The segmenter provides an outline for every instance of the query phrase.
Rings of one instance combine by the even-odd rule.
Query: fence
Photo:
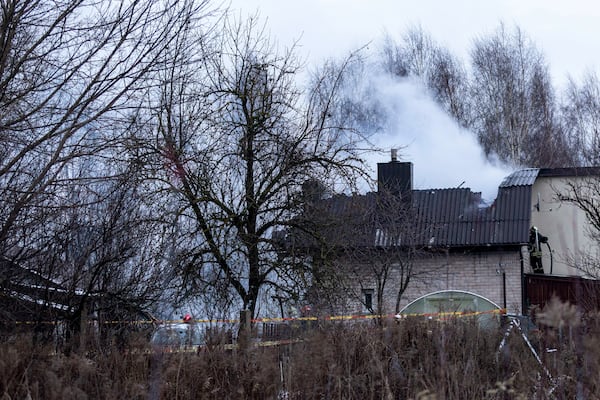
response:
[[[578,277],[567,277],[550,275],[534,274],[525,274],[524,279],[525,304],[527,308],[534,306],[542,308],[555,296],[564,302],[568,302],[577,306],[583,311],[587,311],[600,310],[600,281]]]

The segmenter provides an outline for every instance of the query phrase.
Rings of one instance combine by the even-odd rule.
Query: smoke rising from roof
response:
[[[482,192],[482,198],[489,203],[496,198],[498,186],[505,177],[513,171],[509,167],[488,161],[478,143],[474,133],[460,127],[429,95],[425,87],[419,81],[408,78],[395,78],[381,74],[365,82],[376,97],[378,106],[385,116],[385,127],[372,138],[377,146],[385,149],[400,148],[399,155],[400,161],[413,161],[414,189],[468,187],[474,192]],[[371,163],[391,161],[389,152],[384,155],[378,154]]]

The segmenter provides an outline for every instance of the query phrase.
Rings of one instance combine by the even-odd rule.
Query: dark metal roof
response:
[[[467,189],[422,190],[413,191],[413,206],[417,211],[418,231],[430,231],[429,244],[437,246],[452,247],[477,246],[496,246],[522,244],[528,241],[530,215],[531,193],[530,187],[526,186],[499,187],[498,197],[492,205],[486,206],[481,203],[479,194],[474,193]]]
[[[413,207],[418,210],[420,229],[428,229],[432,231],[431,239],[436,245],[453,247],[466,246],[497,246],[523,244],[528,242],[531,213],[531,187],[540,174],[550,174],[552,170],[532,168],[516,171],[505,178],[499,186],[498,195],[493,204],[486,206],[482,205],[479,196],[468,189],[453,189],[413,191]],[[589,175],[592,171],[586,171]]]
[[[383,206],[378,193],[369,193],[365,195],[346,196],[342,195],[319,201],[318,212],[309,217],[316,225],[325,226],[322,230],[323,236],[329,238],[332,245],[349,246],[389,246],[406,245],[409,241],[412,245],[432,247],[471,247],[510,246],[528,243],[531,212],[531,187],[542,170],[546,174],[546,170],[532,169],[524,169],[513,173],[505,178],[499,187],[497,199],[490,205],[482,203],[481,194],[472,192],[469,188],[412,190],[410,213],[405,210],[399,210],[406,205],[397,201],[393,207],[398,208],[397,216],[390,218],[390,202]],[[404,233],[399,232],[400,219],[404,219],[402,229]],[[410,227],[407,228],[406,220],[410,220]]]
[[[573,167],[571,168],[541,168],[539,171],[539,177],[579,177],[600,176],[600,167]]]

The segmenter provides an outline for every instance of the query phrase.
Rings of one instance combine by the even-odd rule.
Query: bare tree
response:
[[[187,244],[187,249],[178,248],[179,273],[186,283],[227,296],[234,293],[240,304],[254,315],[259,310],[257,302],[262,292],[269,290],[292,290],[297,284],[296,264],[280,258],[273,232],[295,223],[294,216],[300,208],[302,184],[309,178],[322,178],[329,186],[352,184],[362,173],[362,146],[366,145],[362,136],[331,123],[331,110],[337,99],[340,78],[345,65],[339,70],[326,69],[312,80],[313,86],[307,91],[300,90],[293,82],[301,70],[293,48],[280,53],[265,35],[264,29],[254,17],[244,22],[226,19],[217,40],[205,43],[199,58],[174,65],[161,90],[160,101],[153,110],[155,117],[155,138],[144,143],[153,151],[156,177],[169,192],[176,209],[177,220]],[[180,56],[186,58],[188,46],[182,43]]]
[[[388,116],[386,112],[386,107],[382,98],[379,85],[376,81],[377,67],[368,62],[367,58],[363,56],[365,48],[355,51],[351,60],[343,60],[346,64],[344,73],[338,82],[340,97],[338,101],[332,105],[332,119],[334,123],[364,132],[377,133],[387,128]],[[338,62],[331,60],[325,63],[324,68],[337,69],[341,67]]]
[[[560,164],[569,160],[569,153],[557,120],[554,115],[555,107],[553,92],[543,55],[518,27],[508,30],[503,24],[493,35],[477,39],[471,54],[473,73],[471,84],[472,111],[474,118],[471,128],[475,130],[486,154],[495,155],[502,161],[521,166],[548,166],[553,162]]]
[[[416,281],[425,281],[430,278],[435,267],[425,267],[419,261],[429,256],[426,237],[429,231],[423,223],[419,223],[417,213],[412,204],[410,196],[403,196],[381,189],[375,193],[368,193],[362,196],[336,196],[326,199],[321,199],[307,216],[315,225],[316,237],[321,240],[312,240],[306,247],[318,252],[319,257],[312,257],[336,284],[327,286],[318,281],[314,290],[319,294],[312,297],[319,298],[322,303],[324,298],[332,298],[330,304],[320,304],[321,307],[328,306],[332,312],[344,305],[345,300],[361,304],[368,311],[377,315],[383,315],[390,311],[390,304],[396,313],[400,311],[400,305],[404,294],[408,287]]]
[[[562,167],[573,166],[576,162],[576,147],[569,141],[564,129],[565,125],[561,123],[556,99],[547,69],[543,66],[535,66],[531,80],[531,88],[529,96],[530,112],[530,129],[524,147],[526,151],[525,159],[526,165],[540,167]]]
[[[126,318],[155,305],[166,287],[160,280],[164,259],[160,259],[163,224],[154,224],[156,207],[139,196],[140,173],[126,149],[129,130],[137,124],[135,116],[143,94],[155,85],[154,74],[163,69],[168,58],[168,49],[176,43],[182,31],[204,20],[208,12],[207,1],[162,2],[127,0],[114,2],[76,1],[30,1],[9,0],[0,2],[0,114],[0,253],[26,274],[17,282],[8,280],[22,289],[37,291],[32,303],[42,302],[47,309],[60,311],[62,318],[70,318],[74,329],[93,309],[102,318]],[[23,297],[22,292],[10,296]]]
[[[45,213],[37,228],[23,231],[27,236],[26,246],[12,268],[1,268],[3,296],[29,305],[30,311],[24,314],[21,310],[5,310],[5,317],[37,321],[42,325],[54,320],[68,322],[67,337],[81,332],[83,345],[88,324],[92,319],[98,323],[98,330],[106,340],[111,338],[106,334],[118,328],[133,328],[126,322],[147,318],[165,294],[165,264],[160,257],[164,248],[160,247],[161,225],[155,223],[154,211],[139,192],[139,176],[135,170],[117,171],[119,164],[109,168],[96,163],[89,165],[83,164],[78,172],[72,170],[68,181],[56,180],[65,184],[68,193],[60,203],[57,199],[47,209],[56,208]],[[96,180],[89,176],[100,172],[104,178]],[[107,179],[108,175],[119,176],[119,179]],[[36,306],[41,312],[35,312]]]
[[[577,152],[576,159],[576,163],[579,165],[591,166],[600,165],[600,81],[595,73],[589,72],[584,77],[580,85],[572,79],[570,79],[563,105],[561,114],[565,131],[566,138]]]
[[[123,120],[124,111],[132,107],[136,94],[148,87],[148,74],[161,67],[163,51],[176,39],[180,30],[206,6],[205,2],[175,2],[171,4],[148,1],[99,2],[82,0],[72,1],[30,1],[6,0],[1,2],[0,45],[0,107],[3,111],[0,120],[0,244],[5,249],[23,247],[18,231],[39,227],[55,200],[65,198],[65,169],[78,158],[91,155],[105,154],[119,139],[115,126],[126,127],[128,122]]]
[[[421,26],[414,26],[407,29],[403,36],[401,44],[396,43],[394,39],[387,35],[384,39],[382,50],[382,63],[385,70],[394,75],[402,77],[409,76],[414,76],[426,79],[432,67],[437,47],[430,35],[424,31]]]
[[[451,116],[461,125],[466,126],[469,120],[468,105],[468,84],[467,75],[463,64],[446,49],[435,42],[432,37],[419,26],[409,27],[402,37],[402,41],[398,43],[389,36],[385,36],[380,57],[383,70],[393,76],[402,77],[414,77],[420,79],[427,89],[431,90],[434,98],[443,108]]]
[[[462,126],[469,126],[471,120],[469,99],[468,92],[468,76],[462,63],[447,50],[443,48],[437,48],[432,59],[433,64],[428,73],[427,80],[429,89],[432,91],[435,99],[444,109],[453,118]]]
[[[156,223],[150,207],[146,207],[136,182],[137,177],[133,170],[122,179],[111,182],[104,181],[71,194],[80,198],[81,206],[73,208],[65,208],[57,219],[51,221],[52,247],[44,251],[28,263],[39,261],[41,257],[47,257],[44,269],[39,270],[66,289],[65,297],[66,303],[70,308],[69,315],[72,330],[76,332],[90,319],[89,314],[93,314],[103,332],[112,327],[111,322],[137,320],[150,313],[164,297],[166,285],[165,272],[166,264],[161,261],[160,231],[161,225]]]

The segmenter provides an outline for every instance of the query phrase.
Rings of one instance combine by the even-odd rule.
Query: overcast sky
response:
[[[517,25],[533,40],[546,57],[555,84],[560,90],[569,75],[577,79],[587,70],[597,71],[600,64],[600,3],[581,0],[562,1],[520,0],[421,0],[417,1],[383,0],[231,0],[231,8],[245,15],[257,12],[266,21],[272,37],[282,46],[288,46],[295,40],[299,40],[301,56],[311,65],[317,65],[326,58],[344,56],[354,49],[367,45],[376,46],[385,33],[397,38],[411,26],[419,25],[438,42],[466,63],[473,40],[496,30],[501,21],[510,27]],[[419,89],[410,83],[400,83],[389,87],[385,94],[393,108],[397,110],[398,129],[382,134],[379,144],[406,145],[404,156],[414,162],[415,188],[453,187],[463,183],[474,191],[482,191],[486,200],[493,200],[498,184],[511,169],[485,163],[471,134],[461,130],[421,93]],[[374,162],[389,161],[380,156]]]

